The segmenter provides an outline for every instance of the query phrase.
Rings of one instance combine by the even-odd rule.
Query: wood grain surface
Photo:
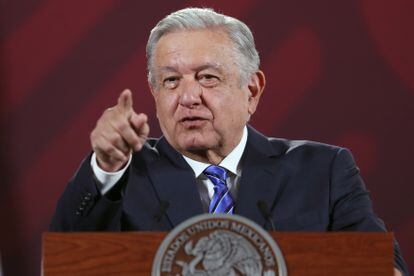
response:
[[[89,232],[87,233],[44,233],[43,237],[42,260],[42,274],[47,276],[52,275],[151,275],[152,262],[158,247],[167,233],[153,232],[98,233]],[[271,234],[279,246],[284,256],[288,271],[288,275],[376,275],[392,275],[393,265],[392,233],[356,233],[342,232],[328,233],[276,232]]]

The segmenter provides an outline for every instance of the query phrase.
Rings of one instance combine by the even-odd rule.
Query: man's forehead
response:
[[[233,44],[222,30],[214,29],[207,29],[205,30],[187,30],[169,33],[163,36],[158,42],[155,48],[153,63],[153,73],[158,74],[176,72],[181,73],[198,72],[202,70],[213,70],[219,73],[224,73],[232,69],[235,60]]]
[[[196,72],[204,70],[209,69],[215,70],[221,72],[224,70],[225,66],[219,62],[205,62],[201,64],[188,65],[189,69]],[[184,68],[180,68],[183,66],[177,65],[167,65],[165,66],[156,66],[156,70],[160,72],[160,73],[171,72],[179,72]]]
[[[227,34],[220,30],[210,29],[203,30],[185,30],[168,33],[162,36],[156,44],[154,50],[154,56],[159,58],[162,57],[167,57],[171,58],[188,56],[188,54],[192,55],[197,52],[206,55],[215,55],[220,56],[225,52],[232,51],[235,49],[233,43],[230,39]]]

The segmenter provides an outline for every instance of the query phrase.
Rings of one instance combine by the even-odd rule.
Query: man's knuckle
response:
[[[129,124],[123,120],[118,122],[118,127],[119,131],[124,132],[130,128]]]
[[[139,143],[140,141],[139,137],[138,137],[135,135],[131,137],[131,142],[135,145]]]
[[[114,112],[114,108],[112,107],[105,109],[103,113],[103,116],[108,116]]]
[[[119,143],[120,137],[117,133],[111,133],[111,134],[108,138],[108,142],[113,145],[117,145],[115,144]]]
[[[103,151],[107,153],[111,153],[113,149],[113,146],[109,144],[105,143],[107,144],[102,144],[100,147],[102,150]]]

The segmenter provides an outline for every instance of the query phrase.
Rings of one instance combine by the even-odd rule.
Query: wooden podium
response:
[[[142,232],[102,233],[88,232],[86,233],[45,233],[43,237],[42,260],[42,275],[151,275],[152,263],[158,247],[167,233],[161,232]],[[361,275],[393,275],[393,252],[392,233],[371,233],[349,232],[314,233],[292,232],[275,232],[270,235],[275,239],[280,248],[285,259],[287,270],[289,276],[302,275],[350,275],[354,276]]]

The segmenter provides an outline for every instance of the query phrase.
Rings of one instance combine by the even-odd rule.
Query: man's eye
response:
[[[178,83],[179,78],[177,77],[168,77],[163,80],[163,86],[166,88],[171,89],[176,87]]]
[[[216,76],[207,74],[205,75],[200,76],[200,79],[205,79],[209,80],[214,79],[218,79]]]
[[[164,79],[164,83],[173,82],[177,81],[178,79],[178,77],[169,77]]]
[[[220,80],[217,76],[209,74],[199,75],[199,81],[202,85],[209,86],[214,86],[218,84]]]

